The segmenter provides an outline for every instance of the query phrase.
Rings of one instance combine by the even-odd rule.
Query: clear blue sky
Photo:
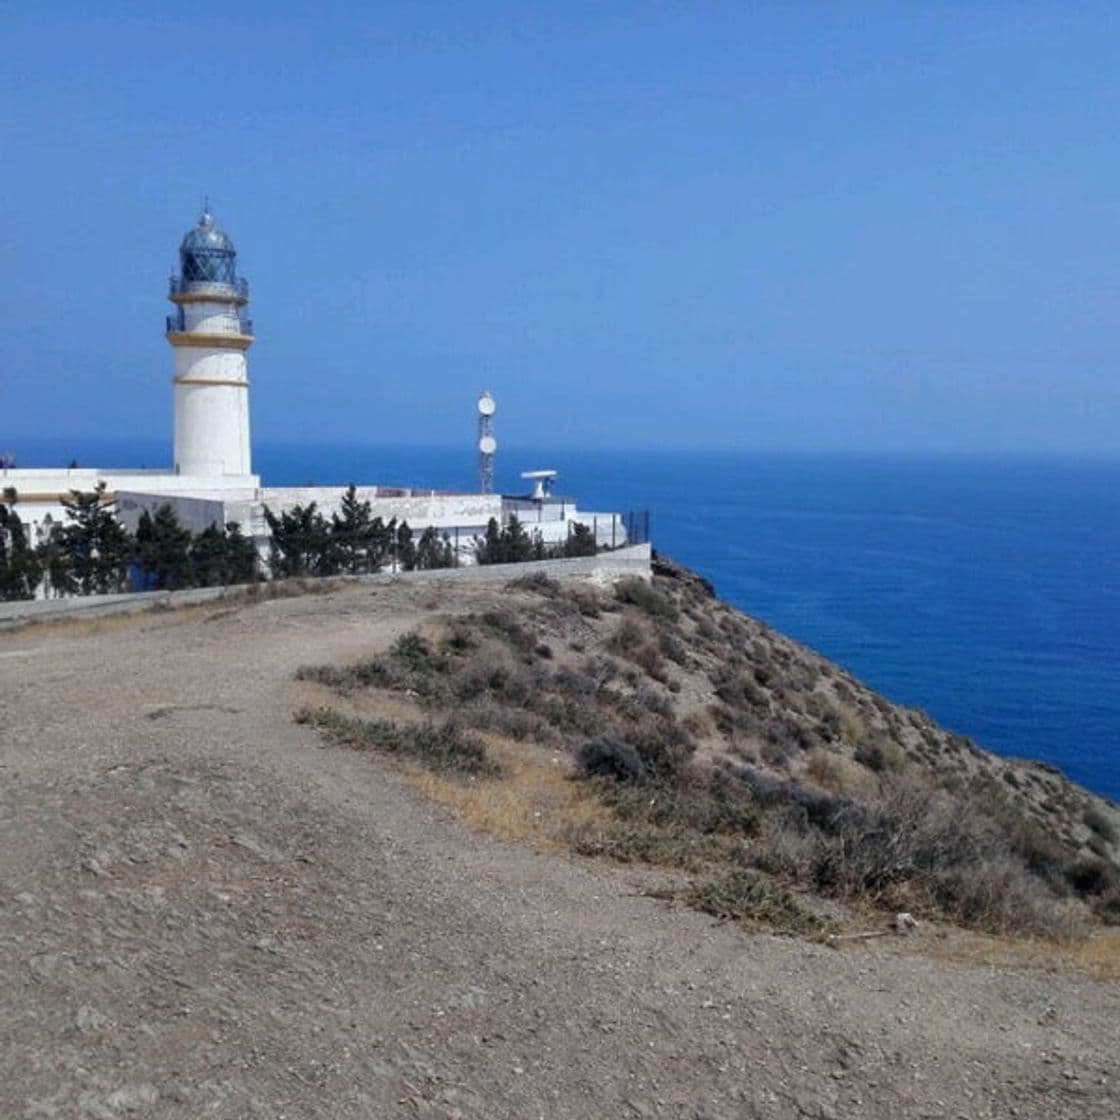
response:
[[[498,398],[497,434],[508,442],[840,449],[1120,451],[1120,6],[1087,4],[409,3],[295,5],[6,3],[0,6],[0,145],[5,213],[0,228],[0,446],[18,447],[21,435],[170,435],[170,351],[162,337],[165,287],[179,239],[208,193],[252,286],[258,341],[250,352],[254,438],[454,443],[471,430],[476,392],[488,386]]]

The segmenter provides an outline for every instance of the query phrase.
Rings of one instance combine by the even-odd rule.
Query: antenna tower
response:
[[[477,401],[478,425],[479,477],[480,493],[491,494],[493,487],[493,459],[497,444],[492,432],[492,418],[496,410],[496,402],[488,390],[484,390]]]

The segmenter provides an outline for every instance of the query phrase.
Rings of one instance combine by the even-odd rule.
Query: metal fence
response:
[[[623,514],[623,524],[626,534],[626,543],[635,545],[650,543],[651,539],[650,532],[650,511],[646,509],[637,511],[630,511]]]

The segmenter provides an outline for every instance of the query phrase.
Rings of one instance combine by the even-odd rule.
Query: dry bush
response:
[[[865,740],[868,734],[866,724],[860,715],[850,707],[842,705],[839,710],[840,734],[845,743],[851,746],[857,746]]]
[[[894,772],[904,767],[905,759],[904,753],[897,743],[882,735],[878,735],[860,744],[854,752],[853,759],[875,773]]]
[[[715,727],[709,712],[702,708],[692,708],[680,720],[681,728],[693,738],[699,740],[706,740],[715,734]]]
[[[506,646],[495,640],[490,640],[481,644],[469,658],[463,660],[450,677],[450,688],[459,700],[469,700],[484,694],[513,706],[522,706],[533,696],[539,683],[538,674],[528,667]]]
[[[547,598],[555,598],[560,595],[562,589],[560,583],[543,572],[537,571],[511,580],[505,585],[508,590],[523,590],[533,592]]]
[[[746,870],[736,869],[690,887],[679,896],[688,904],[721,920],[733,920],[752,927],[762,926],[782,932],[805,934],[823,933],[827,924],[806,909],[789,891]]]
[[[576,757],[577,768],[586,776],[608,778],[618,782],[644,784],[649,780],[649,770],[642,757],[634,746],[623,741],[604,737],[586,742],[578,751]]]
[[[661,716],[669,717],[673,715],[674,707],[671,696],[658,686],[647,681],[642,681],[636,687],[634,697],[635,701],[648,711]]]
[[[961,924],[996,934],[1014,934],[1061,939],[1071,939],[1085,934],[1085,907],[1070,899],[1059,899],[1043,888],[1036,877],[1029,874],[1018,861],[1007,857],[994,857],[972,867],[948,869],[936,882],[938,898],[947,914]]]
[[[294,715],[296,722],[312,725],[330,742],[357,750],[374,750],[409,758],[432,770],[457,772],[478,776],[497,777],[501,769],[489,756],[482,742],[462,729],[455,721],[449,720],[439,724],[404,725],[391,720],[351,717],[325,707],[315,709],[303,708]]]
[[[635,606],[651,617],[674,622],[679,616],[679,611],[672,598],[645,580],[637,577],[630,577],[618,581],[614,586],[615,599],[620,603]]]
[[[847,796],[868,795],[874,790],[876,783],[870,772],[858,762],[820,747],[814,747],[808,753],[806,760],[806,773],[821,787],[831,792]]]
[[[523,655],[531,655],[537,644],[537,638],[525,629],[513,611],[504,609],[485,612],[474,621],[485,631],[499,638]]]
[[[580,615],[589,618],[599,618],[601,611],[601,599],[599,593],[593,586],[586,584],[576,584],[568,588],[567,595]]]
[[[1118,838],[1117,827],[1114,821],[1109,818],[1098,806],[1090,806],[1083,811],[1082,822],[1094,833],[1109,844],[1115,844]]]
[[[711,838],[697,833],[677,834],[660,827],[637,822],[617,820],[590,822],[573,829],[568,837],[572,847],[578,854],[612,859],[624,863],[638,862],[658,866],[697,871],[709,865],[719,855],[719,844]]]
[[[597,791],[602,800],[623,820],[644,822],[681,833],[690,832],[706,835],[720,834],[740,839],[754,834],[758,830],[759,814],[753,800],[741,784],[719,770],[708,775],[692,772],[687,778],[673,783],[657,782],[642,784],[613,782],[601,784]]]
[[[638,616],[627,612],[619,622],[606,644],[608,649],[630,661],[644,670],[646,674],[656,680],[663,682],[667,679],[664,660],[657,640],[647,623]]]
[[[457,708],[457,714],[464,722],[477,729],[490,730],[519,742],[530,741],[540,744],[557,744],[561,738],[549,722],[540,715],[521,708],[514,708],[483,698]]]

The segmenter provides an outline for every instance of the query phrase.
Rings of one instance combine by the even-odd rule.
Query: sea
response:
[[[709,578],[723,599],[836,661],[893,701],[923,709],[942,725],[1002,754],[1044,760],[1096,792],[1120,801],[1120,459],[767,453],[692,451],[540,448],[499,450],[495,465],[498,490],[523,494],[522,469],[557,469],[556,493],[573,496],[584,510],[650,511],[653,547]],[[254,446],[254,466],[267,485],[375,483],[469,490],[478,487],[470,439],[461,448],[266,441]],[[21,443],[18,465],[160,466],[170,460],[169,448],[153,442],[51,439]]]

